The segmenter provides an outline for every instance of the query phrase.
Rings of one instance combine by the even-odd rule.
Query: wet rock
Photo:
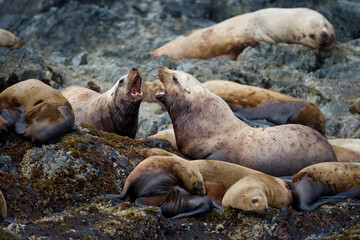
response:
[[[24,47],[18,50],[10,51],[4,48],[0,48],[0,66],[1,70],[0,75],[0,91],[18,82],[32,78],[38,79],[50,84],[50,83],[54,84],[54,81],[60,84],[59,80],[56,75],[52,72],[50,67],[47,64],[43,56],[38,53],[35,49]]]

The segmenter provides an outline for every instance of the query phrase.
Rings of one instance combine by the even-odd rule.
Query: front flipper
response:
[[[187,204],[189,209],[194,209],[192,210],[187,212],[181,213],[171,217],[171,219],[174,219],[182,217],[186,217],[199,214],[205,213],[209,211],[214,208],[213,202],[205,195],[204,196],[192,195],[187,197],[186,198]]]
[[[0,130],[6,131],[7,133],[7,128],[13,126],[15,127],[15,132],[19,134],[24,134],[26,130],[27,125],[25,119],[25,110],[24,106],[21,106],[14,109],[3,109],[0,114]]]
[[[167,196],[167,194],[163,194],[165,195],[158,195],[143,197],[138,198],[135,200],[135,204],[138,206],[160,206],[165,200]]]
[[[344,201],[348,198],[356,198],[360,197],[360,187],[356,188],[357,187],[353,187],[343,192],[339,193],[335,195],[329,196],[325,196],[319,197],[316,201],[311,204],[308,205],[306,210],[311,211],[315,210],[322,205],[332,202],[339,202]]]

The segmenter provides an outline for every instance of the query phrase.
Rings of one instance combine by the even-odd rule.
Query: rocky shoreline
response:
[[[137,67],[142,71],[143,81],[156,81],[157,67],[163,66],[188,72],[203,82],[215,79],[227,80],[270,89],[315,103],[326,117],[325,134],[326,138],[360,138],[360,115],[350,113],[349,107],[360,95],[360,28],[357,23],[360,19],[360,4],[356,1],[302,1],[295,3],[280,1],[214,1],[136,1],[132,2],[107,0],[97,1],[86,0],[72,1],[57,0],[47,1],[16,1],[0,3],[0,27],[11,31],[23,40],[24,47],[18,50],[0,49],[0,91],[19,81],[31,78],[37,78],[60,90],[67,86],[74,84],[85,86],[88,81],[95,81],[105,92],[131,67]],[[335,239],[359,237],[360,200],[350,199],[344,202],[328,204],[313,212],[298,212],[291,208],[271,209],[266,216],[257,216],[234,210],[227,210],[223,213],[212,211],[201,216],[172,220],[162,217],[158,209],[153,207],[141,208],[127,202],[118,204],[102,195],[110,193],[119,193],[127,176],[136,165],[144,159],[143,151],[156,146],[180,154],[166,142],[146,139],[149,135],[172,126],[167,113],[157,103],[142,103],[139,116],[139,129],[136,140],[99,131],[90,126],[80,125],[77,130],[48,145],[36,146],[11,133],[2,138],[0,148],[0,188],[8,202],[8,222],[0,223],[0,239],[109,239],[113,238],[130,239],[177,239],[181,238],[216,239]],[[321,51],[298,45],[280,44],[275,46],[265,45],[245,49],[236,61],[224,60],[199,60],[183,59],[176,62],[165,56],[157,59],[150,56],[149,52],[180,34],[213,24],[234,15],[267,7],[300,7],[312,8],[319,11],[331,21],[336,29],[337,43],[331,51]]]

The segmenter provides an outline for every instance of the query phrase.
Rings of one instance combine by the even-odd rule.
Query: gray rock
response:
[[[33,78],[41,80],[47,83],[54,83],[51,81],[58,81],[59,84],[62,84],[61,80],[53,73],[47,64],[44,58],[34,49],[24,47],[18,50],[10,51],[4,48],[0,48],[0,91],[18,82],[28,79]]]

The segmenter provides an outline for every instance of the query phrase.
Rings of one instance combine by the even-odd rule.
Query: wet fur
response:
[[[11,86],[3,91],[0,95],[0,110],[3,111],[5,109],[11,111],[16,111],[19,107],[24,106],[25,110],[25,119],[27,126],[24,136],[30,138],[32,142],[43,144],[47,143],[56,138],[71,130],[74,124],[74,116],[72,108],[70,104],[58,91],[38,80],[34,79],[30,79]]]
[[[292,181],[292,188],[295,202],[297,207],[301,210],[314,210],[321,205],[333,201],[339,200],[336,194],[346,193],[341,195],[341,200],[351,197],[360,197],[360,163],[319,163],[305,168],[293,176]],[[328,196],[325,201],[321,199],[325,196]]]
[[[205,189],[203,180],[201,174],[188,161],[174,155],[175,156],[153,156],[146,159],[139,164],[131,173],[126,180],[122,192],[118,197],[123,200],[128,197],[137,204],[142,205],[146,205],[159,206],[164,216],[169,217],[178,217],[195,214],[208,211],[212,208],[212,204],[205,194]]]
[[[315,130],[306,126],[295,124],[284,125],[266,128],[255,128],[249,127],[236,118],[225,101],[205,88],[191,75],[180,71],[172,71],[166,68],[160,68],[157,75],[164,85],[165,93],[156,95],[158,99],[164,104],[172,119],[178,148],[182,154],[193,159],[205,159],[220,160],[238,164],[275,176],[287,176],[296,173],[306,166],[321,162],[333,162],[337,160],[331,146],[321,134]]]
[[[153,51],[151,55],[158,57],[162,55],[168,55],[174,60],[178,60],[184,58],[207,59],[221,56],[225,58],[234,59],[248,46],[255,46],[266,43],[275,44],[282,42],[287,43],[297,43],[319,49],[325,50],[331,48],[335,41],[335,33],[332,25],[319,13],[310,9],[302,8],[285,9],[275,8],[268,8],[234,17],[212,26],[196,30],[190,33],[186,33]],[[326,38],[320,37],[322,32],[327,34]]]
[[[239,113],[249,120],[264,119],[276,125],[295,123],[305,125],[313,128],[323,134],[324,134],[325,118],[319,108],[314,104],[301,99],[298,99],[268,90],[257,87],[250,86],[228,81],[218,80],[212,80],[201,84],[213,93],[219,96],[227,102],[232,110]]]
[[[103,94],[84,87],[76,86],[71,86],[65,89],[61,92],[69,101],[74,109],[75,117],[75,122],[90,124],[95,126],[99,129],[104,131],[113,132],[123,136],[127,136],[133,138],[135,137],[138,126],[138,116],[140,104],[143,97],[138,96],[134,97],[130,96],[129,91],[132,78],[137,74],[140,76],[140,72],[130,69],[129,73],[119,79],[111,89]]]
[[[9,49],[9,50],[13,50],[18,49],[22,47],[22,43],[21,39],[17,38],[15,35],[8,31],[3,29],[0,29],[0,47],[5,47]]]

